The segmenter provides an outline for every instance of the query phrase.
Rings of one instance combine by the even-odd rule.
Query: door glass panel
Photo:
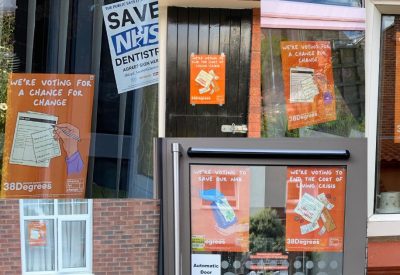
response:
[[[264,124],[262,130],[262,137],[290,137],[294,138],[305,137],[350,137],[359,138],[365,136],[365,95],[364,62],[365,35],[363,31],[321,30],[281,29],[269,29],[263,28],[261,38],[261,58],[263,109]],[[300,70],[294,70],[294,67],[311,68],[307,75],[314,75],[315,80],[314,87],[316,95],[308,101],[295,98],[296,86],[290,86],[290,79],[298,80]],[[314,49],[318,47],[323,48],[320,56],[311,62],[303,57],[307,55],[312,56],[317,53],[312,50],[296,50],[300,49]],[[289,94],[292,90],[294,98]]]
[[[86,221],[62,221],[62,233],[61,241],[62,257],[62,261],[63,265],[62,268],[77,268],[86,266],[86,232]]]
[[[221,165],[192,165],[190,170],[191,176],[191,197],[192,275],[205,274],[233,275],[237,274],[262,275],[278,274],[295,275],[336,275],[343,274],[343,251],[345,200],[346,168],[342,166],[238,166]]]
[[[55,271],[55,249],[54,226],[54,220],[28,220],[24,222],[25,231],[25,253],[26,271],[30,272],[31,271],[43,272],[44,271]]]

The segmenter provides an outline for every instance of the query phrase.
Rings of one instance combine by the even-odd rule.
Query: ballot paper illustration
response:
[[[334,222],[333,218],[329,212],[328,209],[324,209],[321,214],[321,219],[323,222],[325,229],[326,227],[327,232],[330,232],[336,229],[336,226]]]
[[[219,227],[225,229],[237,222],[237,219],[234,211],[232,207],[227,200],[224,194],[215,189],[211,189],[207,190],[202,190],[200,193],[200,197],[205,200],[212,201],[211,206],[213,211],[214,217]]]
[[[332,210],[334,206],[333,204],[329,202],[329,201],[324,193],[322,193],[318,195],[317,198],[319,200],[323,203],[328,210]]]
[[[219,79],[219,75],[218,77],[212,69],[208,72],[201,70],[195,79],[195,81],[203,87],[204,88],[199,89],[199,94],[204,94],[208,92],[212,94],[219,91],[219,87],[217,83],[215,81]]]
[[[54,139],[54,133],[53,135],[54,127],[58,121],[58,117],[42,113],[32,112],[19,112],[18,115],[15,129],[13,142],[9,164],[14,164],[37,167],[49,167],[50,160],[61,155],[60,145],[58,141]]]
[[[312,232],[320,228],[319,224],[317,223],[319,222],[317,222],[313,223],[307,224],[300,226],[300,230],[302,235]]]
[[[324,192],[320,194],[315,197],[307,193],[305,193],[299,202],[297,206],[294,211],[301,216],[306,220],[310,222],[309,224],[301,225],[300,230],[301,234],[304,235],[309,233],[315,231],[320,228],[319,222],[321,221],[323,225],[317,234],[322,235],[326,233],[326,232],[330,232],[336,229],[336,226],[333,218],[329,211],[335,207],[331,202],[330,203]]]
[[[314,69],[302,67],[297,67],[293,68],[290,68],[290,103],[313,103],[315,96],[319,94],[319,90],[317,85],[314,79]]]
[[[318,235],[322,236],[323,235],[326,233],[326,229],[325,226],[322,226],[322,227],[318,233]]]
[[[306,220],[310,222],[311,223],[315,223],[320,217],[322,211],[324,207],[324,204],[314,197],[310,195],[306,192],[299,201],[299,202],[294,210],[294,212],[298,214]]]

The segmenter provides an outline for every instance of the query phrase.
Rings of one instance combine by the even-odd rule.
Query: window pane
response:
[[[365,130],[365,97],[364,74],[364,32],[358,31],[304,30],[279,29],[262,29],[262,84],[263,106],[263,122],[262,136],[267,137],[307,137],[311,136],[324,137],[363,137]],[[307,60],[307,54],[311,56]]]
[[[336,5],[345,6],[362,7],[362,1],[360,0],[283,0],[286,1],[299,2],[303,2],[319,4],[325,4]]]
[[[26,271],[55,271],[55,250],[54,227],[54,220],[36,220],[34,221],[24,221],[24,230],[25,240],[25,254]]]
[[[103,18],[102,6],[118,1],[81,0],[77,1],[31,1],[16,0],[0,2],[13,2],[15,7],[0,5],[0,146],[0,166],[4,183],[2,195],[6,197],[23,198],[91,198],[96,197],[105,198],[153,198],[153,164],[152,160],[153,138],[158,136],[158,84],[148,85],[123,92],[117,88],[133,81],[142,81],[157,77],[158,72],[153,72],[157,66],[156,50],[152,48],[153,56],[147,55],[136,58],[126,69],[123,64],[117,68],[124,68],[123,79],[115,77],[107,34]],[[28,80],[29,86],[21,85],[16,94],[14,90],[17,78]],[[138,56],[142,49],[130,49],[129,54]],[[158,9],[154,5],[154,17],[158,16]],[[3,152],[8,161],[2,162]],[[57,124],[60,131],[53,133]],[[57,141],[53,139],[54,134],[58,137]],[[155,42],[151,47],[158,47]],[[14,141],[14,134],[19,137]],[[134,7],[143,10],[140,6]]]
[[[86,200],[74,199],[70,199],[68,200],[58,200],[58,207],[59,215],[66,215],[83,214],[87,214],[88,212],[88,201]]]
[[[377,156],[377,165],[376,186],[377,196],[375,202],[375,211],[378,213],[400,213],[400,187],[399,183],[400,171],[400,142],[399,135],[400,123],[399,119],[400,101],[399,92],[400,74],[399,67],[400,57],[399,44],[400,16],[382,16],[381,43],[380,80],[378,115]]]
[[[86,221],[61,221],[62,238],[61,242],[62,248],[62,261],[63,265],[62,268],[74,268],[85,267],[86,265]]]
[[[43,200],[36,199],[32,200],[23,200],[24,217],[25,216],[33,216],[54,215],[54,200]]]

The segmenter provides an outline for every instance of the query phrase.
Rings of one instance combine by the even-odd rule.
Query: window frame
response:
[[[92,200],[87,200],[87,214],[81,214],[59,215],[58,212],[58,199],[54,199],[53,202],[54,211],[52,215],[47,215],[25,216],[24,213],[24,200],[19,200],[20,220],[21,255],[22,274],[27,275],[46,275],[65,274],[69,274],[92,275],[92,235],[92,208],[93,210]],[[35,221],[38,220],[52,220],[54,224],[54,238],[56,247],[55,248],[55,271],[27,271],[26,260],[26,251],[25,244],[26,246],[25,233],[25,221]],[[62,258],[58,259],[62,254],[62,243],[61,228],[60,226],[63,221],[86,221],[85,237],[86,267],[84,268],[62,268]]]
[[[372,237],[395,236],[400,234],[400,214],[379,214],[374,211],[376,185],[377,159],[377,147],[379,98],[380,70],[381,57],[380,53],[381,49],[381,26],[382,15],[388,14],[391,15],[400,15],[400,2],[394,5],[394,1],[386,0],[365,0],[367,19],[365,55],[365,65],[366,109],[366,135],[368,138],[368,227],[367,236]]]

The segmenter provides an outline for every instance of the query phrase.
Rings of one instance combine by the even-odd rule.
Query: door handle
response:
[[[225,133],[229,133],[236,134],[236,133],[243,134],[247,133],[248,131],[247,125],[243,124],[241,125],[237,125],[234,123],[230,124],[232,125],[222,125],[221,128],[221,132]]]
[[[188,157],[206,157],[237,158],[254,158],[293,159],[343,159],[345,160],[350,158],[350,150],[310,150],[288,149],[258,149],[236,148],[200,148],[190,147],[187,152]]]

